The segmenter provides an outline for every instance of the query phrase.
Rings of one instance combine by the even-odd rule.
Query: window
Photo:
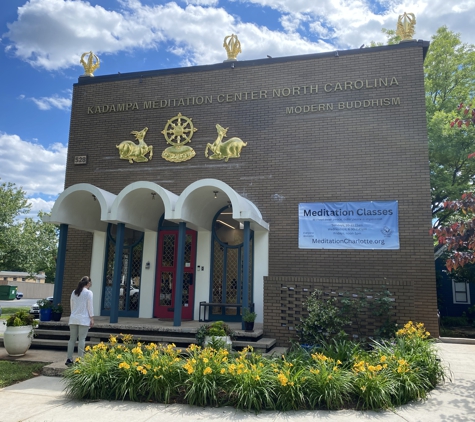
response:
[[[470,304],[470,300],[469,283],[463,282],[457,282],[453,281],[453,302],[456,304]]]

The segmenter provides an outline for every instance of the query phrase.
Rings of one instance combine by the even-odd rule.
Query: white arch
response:
[[[165,215],[165,219],[177,222],[185,221],[190,228],[211,230],[212,219],[218,210],[227,205],[230,200],[233,210],[233,218],[238,221],[249,221],[253,230],[257,231],[268,230],[269,228],[268,224],[262,219],[262,215],[254,204],[241,196],[226,183],[216,179],[203,179],[192,183],[182,192],[177,201],[173,217]]]
[[[116,195],[87,183],[81,183],[69,187],[60,194],[52,209],[50,217],[44,219],[44,221],[56,224],[67,224],[71,227],[78,229],[92,232],[95,231],[101,231],[105,232],[107,229],[107,218]]]
[[[123,189],[115,199],[108,217],[107,221],[113,223],[125,223],[126,226],[141,231],[158,231],[158,221],[163,214],[172,216],[178,196],[171,192],[152,182],[144,181],[139,181],[130,184]]]

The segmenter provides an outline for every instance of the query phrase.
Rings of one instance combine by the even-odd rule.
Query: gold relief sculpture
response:
[[[166,142],[172,146],[165,149],[162,154],[162,158],[171,162],[183,162],[193,158],[196,154],[194,149],[184,144],[191,142],[192,135],[198,130],[193,126],[192,119],[184,116],[179,112],[178,115],[168,120],[164,129],[161,133],[165,136]]]
[[[235,34],[230,35],[232,36],[226,36],[224,39],[223,46],[226,50],[227,54],[229,60],[235,61],[238,54],[241,53],[241,46],[240,42]]]
[[[400,37],[402,41],[414,39],[413,38],[415,31],[415,27],[416,21],[414,13],[405,13],[399,16],[397,25],[396,34]]]
[[[241,153],[242,147],[247,146],[247,143],[243,142],[240,138],[234,137],[222,143],[222,139],[227,135],[228,128],[224,128],[218,124],[216,124],[216,127],[218,135],[216,139],[213,144],[207,144],[205,151],[205,156],[208,157],[208,149],[214,154],[209,157],[209,159],[214,160],[220,160],[224,159],[226,163],[230,158],[239,158]]]
[[[83,66],[85,72],[83,76],[87,76],[91,77],[95,76],[93,74],[96,69],[100,67],[100,61],[97,55],[93,54],[93,52],[91,51],[82,54],[80,62]],[[89,56],[86,63],[84,59],[84,57],[88,54],[89,54]],[[94,61],[95,58],[95,63]]]
[[[119,149],[120,159],[128,160],[129,163],[138,162],[146,162],[152,159],[153,153],[153,146],[149,146],[144,142],[144,138],[149,128],[145,127],[142,131],[132,131],[131,134],[133,134],[138,142],[138,145],[131,141],[124,141],[115,147]],[[149,153],[149,158],[144,157]]]

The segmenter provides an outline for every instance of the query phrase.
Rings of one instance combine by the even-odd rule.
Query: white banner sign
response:
[[[299,203],[299,249],[399,249],[398,208],[398,201],[364,201],[360,202]]]

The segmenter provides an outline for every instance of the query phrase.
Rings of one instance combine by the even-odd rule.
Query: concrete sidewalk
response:
[[[114,402],[103,401],[87,402],[68,399],[63,392],[64,385],[61,377],[41,376],[0,390],[0,422],[91,421],[137,422],[144,421],[238,421],[249,420],[266,422],[311,421],[321,420],[330,421],[396,421],[400,422],[475,421],[475,341],[468,344],[450,343],[438,343],[436,347],[443,362],[450,372],[452,379],[433,391],[427,401],[405,405],[392,411],[372,412],[374,411],[360,412],[351,410],[333,411],[263,412],[257,415],[236,410],[228,407],[220,408],[202,408],[185,405],[165,405],[152,403]],[[54,362],[50,367],[64,368],[65,352],[38,350],[29,350],[26,356],[15,360]],[[5,350],[0,348],[0,359],[6,359]]]

